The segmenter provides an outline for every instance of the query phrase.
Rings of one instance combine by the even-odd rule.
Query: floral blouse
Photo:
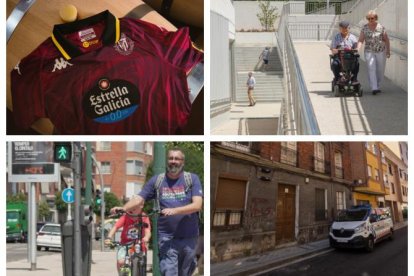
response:
[[[362,29],[362,33],[364,34],[365,38],[365,51],[374,52],[383,52],[385,49],[385,43],[383,39],[384,37],[385,29],[380,23],[376,23],[378,24],[373,32],[368,26],[368,24],[364,25]]]

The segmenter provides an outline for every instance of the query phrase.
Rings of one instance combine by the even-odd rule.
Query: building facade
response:
[[[153,142],[96,142],[94,147],[96,159],[101,172],[104,184],[102,188],[100,181],[99,169],[95,170],[94,178],[95,186],[98,189],[113,193],[119,198],[127,200],[132,196],[140,191],[145,183],[147,169],[153,158]]]
[[[211,261],[216,262],[256,254],[290,243],[305,243],[327,237],[330,225],[337,212],[352,205],[352,188],[358,180],[353,168],[363,166],[351,158],[350,143],[341,142],[219,142],[211,144]],[[364,153],[363,143],[360,147],[360,156]]]
[[[369,204],[374,207],[385,207],[385,203],[386,187],[384,183],[384,169],[386,165],[385,163],[384,154],[382,150],[379,142],[365,142],[365,158],[366,162],[362,165],[366,170],[366,181],[362,181],[358,186],[354,187],[354,204],[358,205],[363,204]]]

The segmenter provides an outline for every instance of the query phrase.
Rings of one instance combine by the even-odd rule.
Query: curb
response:
[[[328,251],[331,250],[329,246],[324,248],[316,249],[310,252],[308,252],[294,256],[289,257],[282,260],[279,260],[267,263],[253,268],[247,269],[241,272],[232,273],[228,271],[222,274],[221,272],[215,275],[222,275],[241,276],[250,275],[254,273],[255,273],[281,265],[295,260],[313,255],[324,251]]]

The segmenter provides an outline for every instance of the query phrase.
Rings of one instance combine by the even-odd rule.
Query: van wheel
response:
[[[367,252],[372,252],[374,248],[374,239],[373,237],[369,237],[369,239],[367,241],[366,248],[365,248]]]
[[[41,246],[37,246],[37,251],[41,251]]]
[[[390,231],[389,240],[393,240],[394,239],[393,230],[394,229],[390,229]]]

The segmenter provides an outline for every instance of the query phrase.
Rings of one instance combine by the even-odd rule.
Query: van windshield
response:
[[[335,221],[341,222],[344,221],[360,221],[365,220],[369,210],[367,209],[361,209],[357,210],[344,210],[340,211]]]

